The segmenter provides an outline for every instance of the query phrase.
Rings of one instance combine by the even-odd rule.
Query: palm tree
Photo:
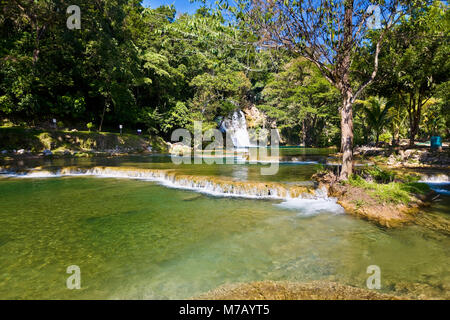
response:
[[[369,128],[375,132],[376,140],[376,144],[378,144],[380,135],[384,127],[386,126],[390,119],[388,116],[388,112],[392,105],[392,103],[387,101],[385,98],[372,96],[366,100],[357,100],[356,103],[363,105],[363,110],[366,116],[366,120]]]
[[[397,94],[392,96],[390,99],[391,105],[394,106],[395,104],[395,108],[390,108],[388,113],[388,117],[390,121],[389,129],[391,130],[392,136],[392,146],[399,146],[400,135],[407,132],[408,126],[407,122],[408,114],[406,108],[403,103],[403,100],[401,94]]]

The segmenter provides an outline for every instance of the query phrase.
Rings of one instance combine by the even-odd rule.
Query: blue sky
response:
[[[142,2],[145,7],[149,6],[152,8],[156,8],[162,5],[169,5],[173,4],[175,7],[178,13],[195,13],[196,9],[200,7],[202,3],[198,2],[190,3],[190,1],[188,0],[143,0],[143,2]],[[209,2],[214,2],[212,1],[206,1]]]

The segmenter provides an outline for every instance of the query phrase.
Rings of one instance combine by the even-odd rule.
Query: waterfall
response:
[[[234,147],[239,148],[245,148],[251,146],[249,136],[247,129],[247,124],[244,113],[240,110],[236,110],[230,117],[225,118],[222,122],[220,126],[221,131],[229,133]]]
[[[450,179],[449,175],[445,174],[434,174],[429,175],[423,174],[421,176],[420,182],[429,183],[450,183]]]
[[[4,170],[0,166],[0,175],[12,178],[45,178],[71,176],[92,176],[102,178],[121,178],[145,180],[158,182],[166,187],[190,190],[216,196],[237,197],[260,199],[266,199],[285,200],[279,204],[283,208],[295,210],[302,209],[306,213],[302,215],[311,215],[331,211],[337,213],[342,213],[343,209],[337,202],[335,198],[328,198],[326,190],[316,189],[312,186],[296,185],[273,182],[264,182],[238,181],[224,177],[204,176],[196,176],[180,174],[174,170],[166,169],[144,169],[121,167],[99,167],[85,168],[73,167],[53,168],[53,170],[32,169],[19,172],[15,172]]]
[[[313,188],[300,185],[289,185],[281,183],[271,182],[236,181],[228,178],[209,176],[196,176],[180,174],[174,170],[166,169],[143,169],[123,167],[94,167],[90,168],[68,167],[64,167],[51,170],[43,170],[41,169],[18,172],[7,172],[3,171],[1,174],[11,178],[45,178],[69,176],[91,176],[107,178],[122,178],[146,180],[159,182],[165,186],[185,189],[207,193],[214,195],[246,197],[251,198],[267,198],[280,199],[303,198],[312,199],[316,197],[322,198],[326,197]]]

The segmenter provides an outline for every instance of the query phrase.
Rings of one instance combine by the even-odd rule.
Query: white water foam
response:
[[[284,199],[275,195],[269,196],[259,195],[244,193],[232,193],[222,189],[218,188],[211,184],[208,186],[203,187],[197,186],[192,185],[180,184],[176,181],[160,180],[156,182],[158,182],[162,185],[166,187],[176,189],[187,190],[209,195],[219,197],[245,198],[250,199]]]
[[[450,180],[448,175],[446,174],[438,174],[436,175],[423,175],[420,181],[418,182],[429,183],[450,183]]]
[[[343,208],[338,203],[337,205],[336,199],[330,198],[305,199],[299,198],[294,198],[292,199],[288,199],[281,203],[276,205],[277,206],[285,209],[294,210],[298,212],[298,216],[311,216],[323,213],[328,213],[341,214],[345,212]]]
[[[103,178],[130,179],[157,182],[166,187],[194,191],[215,196],[248,198],[253,199],[284,199],[284,197],[278,195],[276,190],[270,190],[270,194],[266,194],[254,189],[249,193],[242,189],[236,188],[232,185],[220,185],[210,181],[205,180],[198,182],[192,181],[188,179],[175,179],[175,176],[166,174],[165,172],[151,171],[124,171],[107,169],[91,168],[93,169],[62,171],[59,170],[55,172],[45,171],[41,171],[22,173],[12,173],[12,172],[1,174],[5,177],[16,178],[54,178],[71,176],[76,177],[90,176],[91,177]]]
[[[47,171],[29,171],[31,172],[23,173],[11,173],[9,172],[3,173],[0,175],[4,177],[15,178],[42,178],[52,178],[59,177],[63,176],[58,173],[51,172]]]

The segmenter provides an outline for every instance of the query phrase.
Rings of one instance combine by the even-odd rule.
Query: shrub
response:
[[[389,144],[390,144],[393,138],[392,134],[389,132],[386,132],[382,133],[379,137],[379,141],[385,142]]]
[[[52,147],[53,141],[53,139],[49,133],[45,132],[38,134],[38,138],[41,144],[43,145],[44,149],[49,149],[49,151]]]
[[[92,122],[88,122],[90,123],[87,123],[86,127],[87,127],[89,132],[94,128],[94,124]]]

